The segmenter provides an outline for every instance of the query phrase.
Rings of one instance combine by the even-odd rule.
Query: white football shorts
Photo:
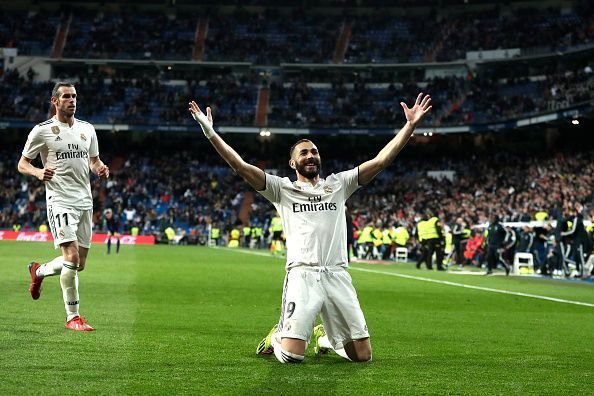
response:
[[[348,342],[369,337],[368,329],[353,285],[351,276],[345,268],[339,266],[333,267],[297,266],[289,269],[285,278],[279,332],[281,338],[292,338],[299,339],[309,342],[315,323],[317,315],[320,314],[328,339],[335,349],[341,349]]]
[[[53,205],[47,204],[47,214],[49,225],[54,241],[54,246],[56,249],[62,244],[68,242],[77,241],[79,246],[86,248],[90,248],[92,237],[92,210],[69,209]]]

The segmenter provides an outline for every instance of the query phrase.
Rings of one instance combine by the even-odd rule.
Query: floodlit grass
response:
[[[410,264],[384,266],[355,263],[351,272],[372,335],[373,363],[352,364],[335,355],[318,357],[308,350],[304,365],[281,365],[275,358],[255,356],[256,345],[278,319],[284,270],[282,260],[227,250],[176,246],[123,246],[121,255],[106,255],[103,246],[93,246],[86,270],[80,274],[81,312],[97,330],[88,334],[64,329],[64,311],[58,277],[45,279],[41,300],[34,301],[29,297],[26,265],[30,260],[47,261],[58,254],[47,243],[0,242],[0,395],[89,393],[94,394],[399,394],[591,394],[594,387],[594,308],[465,288],[388,275],[394,273],[546,296],[594,304],[594,284],[523,278],[487,277],[420,271]],[[371,269],[380,273],[363,272],[356,268]]]

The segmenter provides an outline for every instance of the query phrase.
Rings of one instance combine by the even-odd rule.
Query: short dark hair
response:
[[[300,144],[301,143],[305,142],[309,142],[314,143],[311,140],[307,139],[304,138],[299,140],[291,146],[289,154],[290,158],[292,158],[292,154],[296,146]]]
[[[56,82],[52,90],[52,97],[54,97],[59,98],[59,94],[58,91],[60,87],[74,87],[74,84],[67,82]]]

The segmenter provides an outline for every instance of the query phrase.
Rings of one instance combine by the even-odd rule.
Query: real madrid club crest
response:
[[[60,238],[64,238],[65,236],[65,234],[63,230],[59,230],[59,234]]]
[[[333,191],[331,187],[327,185],[326,184],[323,188],[323,191],[328,194],[332,193]]]
[[[85,133],[81,133],[80,136],[81,140],[86,141],[87,139],[85,135],[83,134]]]
[[[52,133],[58,135],[60,132],[59,126],[52,126],[51,129]]]

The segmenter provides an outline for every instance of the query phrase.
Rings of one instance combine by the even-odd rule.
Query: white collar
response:
[[[319,186],[319,185],[323,184],[324,180],[324,179],[321,178],[317,181],[319,182],[315,185],[310,184],[312,183],[307,182],[303,182],[299,180],[294,181],[294,185],[299,187],[302,188],[306,187],[310,188],[314,188]]]
[[[61,122],[54,114],[53,118],[57,124],[58,123],[61,126],[69,128],[75,127],[73,126],[75,125],[77,120],[73,116],[73,123],[71,127],[68,123]]]

